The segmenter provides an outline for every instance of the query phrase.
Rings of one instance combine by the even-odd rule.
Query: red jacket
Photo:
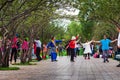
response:
[[[73,49],[74,47],[75,49],[76,41],[78,39],[78,35],[75,40],[71,40],[69,43],[69,47]]]

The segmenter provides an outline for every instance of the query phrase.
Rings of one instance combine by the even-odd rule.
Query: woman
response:
[[[54,35],[51,39],[52,40],[48,43],[47,48],[51,49],[50,50],[51,59],[52,63],[53,61],[57,61],[57,48],[56,43],[62,42],[64,40],[55,40],[55,39]]]
[[[76,39],[77,40],[79,35],[76,36],[78,37],[72,36],[70,43],[69,41],[70,53],[71,57],[70,61],[72,62],[76,62],[74,60],[75,55],[75,51],[76,45],[75,47],[76,43]]]
[[[87,42],[83,44],[84,48],[85,48],[84,53],[85,60],[88,56],[88,59],[90,59],[90,55],[92,52],[90,44],[92,43],[92,41],[88,41],[87,39]]]

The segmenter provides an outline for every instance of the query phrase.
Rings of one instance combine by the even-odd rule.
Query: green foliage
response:
[[[114,29],[117,29],[113,26],[115,25],[116,26],[117,24],[117,27],[120,26],[119,21],[120,23],[120,8],[119,4],[120,6],[120,1],[118,0],[114,1],[116,0],[76,0],[75,3],[77,4],[72,5],[75,7],[80,10],[79,14],[78,16],[81,23],[91,21],[95,22],[94,23],[93,25],[94,27],[87,31],[95,32],[93,34],[89,34],[89,32],[87,32],[86,31],[87,28],[85,27],[86,26],[82,27],[84,29],[82,30],[84,35],[89,38],[90,35],[92,35],[96,38],[98,39],[102,38],[103,34],[105,34],[109,36],[110,37],[115,38],[116,36],[117,31]],[[116,23],[114,22],[115,20],[116,22]],[[99,23],[100,25],[97,24]],[[85,32],[87,33],[86,35]],[[114,25],[112,25],[113,23]]]
[[[81,24],[78,22],[73,22],[75,21],[72,22],[68,25],[66,35],[67,33],[66,37],[67,35],[69,40],[71,37],[72,36],[77,36],[75,35],[80,34],[80,36],[82,36],[81,33],[82,33],[81,28]]]
[[[73,35],[76,36],[78,34],[80,34],[80,37],[82,37],[82,40],[89,39],[87,40],[91,40],[93,35],[94,26],[94,22],[90,21],[85,21],[80,23],[78,22],[73,22],[75,21],[71,22],[71,24],[69,24],[66,34],[68,35],[65,35],[69,37],[66,39],[70,39],[72,35],[73,37]]]
[[[108,38],[112,39],[116,39],[117,37],[118,32],[116,30],[115,26],[112,25],[107,23],[101,23],[103,22],[100,23],[96,26],[93,34],[94,34],[94,38],[98,40],[103,39],[103,35],[107,35]]]
[[[81,22],[82,28],[81,27],[82,33],[84,36],[85,40],[88,39],[86,40],[91,40],[93,36],[94,26],[94,22],[92,21],[83,21],[85,22]]]
[[[0,67],[0,70],[4,71],[9,70],[19,70],[21,68],[17,67]]]
[[[120,11],[119,10],[120,6],[118,5],[120,5],[120,1],[119,0],[113,1],[115,0],[77,0],[78,2],[79,3],[75,5],[78,5],[77,8],[80,9],[79,18],[82,20],[90,20],[88,19],[95,20],[100,20],[109,21],[111,19],[118,19],[120,16],[119,17]]]

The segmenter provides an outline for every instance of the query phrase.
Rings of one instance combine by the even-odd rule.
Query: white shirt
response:
[[[90,42],[87,42],[83,44],[84,48],[85,48],[84,53],[84,54],[91,53],[92,53],[90,45],[91,44],[91,40]]]
[[[36,47],[40,47],[41,49],[41,41],[39,40],[35,40],[36,44]]]
[[[120,33],[119,31],[118,39],[117,46],[120,46]]]

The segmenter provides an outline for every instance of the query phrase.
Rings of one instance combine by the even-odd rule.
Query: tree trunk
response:
[[[6,46],[6,42],[5,41],[4,52],[2,58],[2,67],[9,67],[9,59],[10,47],[8,46]]]
[[[26,63],[27,57],[27,52],[22,52],[21,56],[20,60],[21,58],[21,63],[24,63],[22,64]]]
[[[2,52],[0,48],[0,67],[2,67]]]

